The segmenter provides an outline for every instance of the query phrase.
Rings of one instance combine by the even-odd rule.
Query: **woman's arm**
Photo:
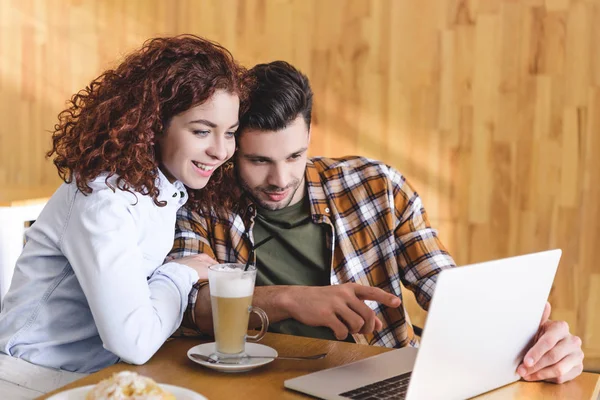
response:
[[[198,274],[192,268],[171,262],[160,266],[148,279],[143,267],[143,254],[138,245],[138,229],[125,201],[116,194],[112,194],[91,205],[84,199],[76,199],[68,222],[60,242],[63,253],[69,261],[76,275],[87,300],[105,348],[127,362],[135,364],[143,364],[155,353],[169,336],[174,332],[181,322],[191,288],[198,278]]]

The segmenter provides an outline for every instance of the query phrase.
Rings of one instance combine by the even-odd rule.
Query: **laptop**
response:
[[[519,380],[516,370],[537,332],[561,256],[561,249],[537,253],[444,270],[439,275],[423,333],[420,348],[402,348],[342,366],[320,371],[284,381],[284,387],[326,400],[369,399],[462,399],[475,396]]]

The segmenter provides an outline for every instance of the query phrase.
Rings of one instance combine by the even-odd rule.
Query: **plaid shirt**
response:
[[[313,223],[329,225],[327,246],[331,252],[331,285],[351,282],[380,288],[402,298],[400,282],[414,293],[418,302],[424,309],[428,309],[439,271],[456,266],[437,236],[437,232],[431,228],[420,198],[399,172],[380,162],[358,157],[331,159],[318,157],[309,159],[305,175],[312,219]],[[247,198],[241,198],[239,212],[225,218],[215,215],[203,216],[182,206],[178,215],[174,247],[169,258],[178,258],[204,252],[221,263],[246,263],[253,240],[252,230],[257,207]],[[417,346],[418,342],[404,306],[392,309],[372,301],[364,301],[383,322],[383,328],[371,335],[353,334],[356,343],[392,347]],[[191,328],[197,288],[191,294],[184,325]]]

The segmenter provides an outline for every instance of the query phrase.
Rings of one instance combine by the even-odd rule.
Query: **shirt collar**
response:
[[[159,168],[158,171],[158,175],[155,181],[155,186],[159,189],[160,193],[158,197],[158,201],[166,201],[170,205],[176,205],[180,207],[186,202],[188,198],[187,191],[184,184],[178,180],[172,183],[168,179]]]
[[[311,212],[313,219],[320,219],[324,217],[328,217],[330,214],[329,201],[326,193],[324,189],[325,183],[317,167],[314,163],[312,159],[308,159],[305,175],[305,180],[307,187],[307,194],[309,198]]]

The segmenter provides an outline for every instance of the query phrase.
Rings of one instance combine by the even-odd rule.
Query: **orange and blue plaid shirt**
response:
[[[436,230],[431,228],[420,198],[400,173],[383,163],[359,157],[333,159],[319,157],[308,160],[305,176],[313,223],[329,225],[327,246],[331,252],[331,270],[330,283],[334,285],[352,282],[380,288],[402,298],[400,282],[413,292],[420,306],[427,310],[434,291],[437,275],[442,269],[454,267],[455,263],[438,238]],[[204,252],[221,263],[246,263],[253,243],[252,231],[257,207],[247,198],[242,197],[238,212],[225,216],[197,214],[183,206],[178,213],[174,247],[169,258],[179,258]],[[353,334],[356,343],[394,347],[417,346],[418,342],[404,306],[390,308],[372,301],[365,301],[383,323],[383,328],[373,334]],[[198,288],[196,287],[190,295],[185,321],[191,322]]]

